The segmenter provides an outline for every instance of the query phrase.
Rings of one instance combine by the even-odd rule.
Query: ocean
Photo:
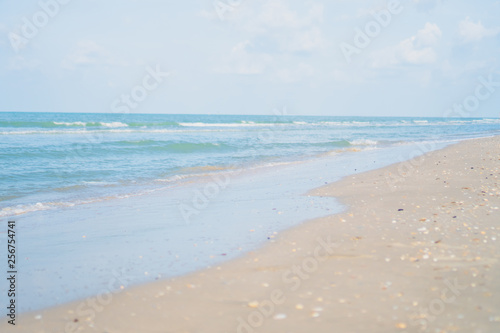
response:
[[[21,311],[34,310],[107,291],[109,279],[120,276],[125,286],[184,274],[234,258],[274,238],[278,232],[309,219],[341,211],[343,207],[335,199],[310,197],[304,194],[309,190],[351,174],[377,168],[408,159],[457,141],[500,134],[500,120],[491,118],[452,119],[448,118],[342,117],[286,115],[286,110],[277,110],[268,116],[229,115],[104,114],[58,113],[0,113],[0,214],[2,221],[15,220],[17,226],[19,271],[22,278]],[[5,223],[0,232],[1,246],[5,245],[7,228]]]

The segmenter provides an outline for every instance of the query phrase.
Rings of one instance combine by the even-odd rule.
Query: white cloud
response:
[[[275,45],[279,46],[281,52],[310,52],[325,45],[325,41],[319,24],[323,22],[323,15],[324,9],[322,4],[314,3],[299,4],[297,7],[292,7],[290,1],[282,0],[257,0],[253,1],[243,1],[227,10],[222,14],[224,21],[220,23],[230,25],[245,34],[247,39],[251,40],[255,45],[259,45],[256,40],[261,37],[274,40]],[[198,15],[215,20],[221,20],[214,9],[212,12],[203,11]]]
[[[400,58],[402,62],[406,62],[412,64],[421,64],[432,63],[436,61],[436,53],[432,47],[427,47],[419,49],[415,48],[415,39],[414,38],[403,41],[400,45],[397,50]]]
[[[262,35],[271,36],[281,47],[281,51],[286,52],[311,52],[325,45],[325,40],[318,25],[323,19],[323,6],[319,4],[311,4],[304,12],[299,12],[290,8],[289,2],[282,0],[266,0],[258,9],[258,13],[254,16],[249,18],[244,25],[244,29],[257,35]]]
[[[278,70],[275,74],[275,76],[279,81],[287,83],[292,83],[297,82],[303,79],[303,78],[312,76],[316,73],[314,69],[311,65],[304,63],[299,63],[296,67],[292,68],[288,67]]]
[[[9,64],[6,68],[10,70],[33,70],[41,67],[41,63],[39,60],[32,58],[28,58],[22,55],[16,55],[9,60]]]
[[[249,40],[239,43],[233,47],[228,59],[226,59],[224,64],[216,68],[214,72],[229,74],[245,74],[243,75],[259,74],[263,73],[267,65],[272,61],[272,56],[265,54],[260,54],[248,51],[254,46]]]
[[[287,44],[285,48],[290,51],[311,51],[318,48],[321,48],[325,43],[320,28],[314,27],[308,30],[299,32],[293,36],[293,38]]]
[[[436,52],[434,48],[439,42],[442,36],[442,33],[439,27],[435,24],[427,22],[423,29],[419,30],[416,35],[402,41],[398,45],[387,48],[374,53],[372,57],[372,63],[373,67],[384,67],[401,64],[412,64],[416,65],[421,64],[430,64],[436,62],[437,58]]]
[[[344,84],[348,83],[349,84],[361,84],[366,83],[366,78],[368,78],[364,75],[356,75],[359,74],[352,71],[352,70],[348,68],[339,67],[337,68],[336,68],[330,73],[332,78],[336,81],[341,83]]]
[[[281,80],[285,82],[294,82],[307,75],[311,75],[313,69],[300,62],[291,70],[279,70],[280,64],[290,60],[296,55],[302,53],[312,54],[327,45],[319,24],[323,21],[323,6],[315,3],[302,3],[297,7],[292,7],[289,1],[283,0],[257,0],[251,2],[245,0],[231,10],[225,12],[223,24],[230,25],[245,37],[245,41],[233,46],[228,56],[221,63],[215,67],[215,72],[221,73],[244,74],[269,74],[269,78]],[[203,12],[203,16],[210,17],[209,13]],[[274,62],[274,66],[270,66]]]
[[[271,29],[279,28],[294,29],[308,27],[318,22],[322,22],[323,18],[323,5],[314,3],[310,5],[307,9],[299,12],[290,8],[290,1],[280,0],[259,0],[255,1],[243,1],[239,6],[234,6],[232,10],[225,11],[224,19],[237,25],[248,32],[259,33],[264,33]],[[202,16],[208,17],[219,18],[218,16],[209,15],[208,13],[202,13]]]
[[[127,62],[120,61],[114,58],[109,51],[99,45],[95,42],[91,40],[83,40],[78,42],[74,51],[63,60],[62,64],[63,68],[69,69],[73,69],[80,66],[97,65],[127,66]]]
[[[467,43],[469,42],[480,41],[482,38],[495,36],[500,33],[500,28],[493,28],[489,29],[484,27],[480,20],[476,23],[472,22],[468,16],[464,20],[459,23],[459,33],[462,38],[463,42]]]
[[[440,29],[437,25],[438,24],[432,24],[428,22],[427,22],[424,28],[418,31],[415,39],[419,45],[416,46],[432,46],[438,44],[439,41],[442,36],[442,33]]]

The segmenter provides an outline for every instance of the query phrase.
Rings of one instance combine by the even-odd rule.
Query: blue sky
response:
[[[290,114],[315,115],[407,116],[436,116],[457,115],[475,117],[498,117],[500,113],[500,1],[492,0],[465,1],[437,0],[376,1],[366,0],[167,0],[0,0],[0,111],[114,112],[123,95],[137,94],[132,112],[150,113],[271,114],[272,109],[286,107]],[[466,111],[450,113],[454,105],[463,105],[465,100],[470,104]],[[156,70],[169,74],[156,81],[147,75]],[[345,59],[345,45],[355,46],[360,46]],[[144,80],[153,88],[144,91]],[[374,13],[382,17],[382,24],[376,21]],[[482,98],[474,98],[479,88]]]

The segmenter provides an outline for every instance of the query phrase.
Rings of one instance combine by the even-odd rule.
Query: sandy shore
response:
[[[314,196],[336,196],[349,207],[345,213],[310,221],[281,234],[261,249],[231,262],[183,277],[131,288],[121,288],[123,275],[109,282],[111,293],[20,316],[15,328],[2,322],[0,328],[4,332],[177,332],[500,332],[500,235],[500,136],[464,142],[407,162],[349,177],[311,192]]]

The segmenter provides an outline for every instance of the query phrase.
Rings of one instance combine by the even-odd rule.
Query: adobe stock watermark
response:
[[[231,12],[235,10],[236,8],[240,6],[243,1],[244,0],[218,0],[213,2],[213,6],[220,20],[223,21],[225,20],[225,16],[228,11]]]
[[[80,303],[75,310],[75,317],[65,324],[64,333],[71,333],[79,331],[81,326],[85,325],[85,322],[81,322],[80,319],[86,320],[90,324],[97,314],[103,311],[105,306],[109,305],[113,299],[113,295],[122,292],[130,281],[130,279],[124,278],[125,271],[123,268],[121,272],[113,271],[113,276],[109,281],[105,289],[101,293],[96,296],[87,298]]]
[[[29,42],[39,34],[40,30],[44,28],[52,19],[58,15],[62,7],[63,7],[73,0],[41,0],[37,3],[41,9],[32,14],[30,18],[26,17],[26,16],[22,18],[22,24],[19,29],[19,33],[14,32],[12,31],[7,34],[12,47],[16,53],[26,46]]]
[[[450,304],[455,302],[457,298],[461,295],[461,291],[467,289],[467,285],[459,285],[456,277],[453,282],[453,283],[448,280],[445,280],[446,288],[442,289],[440,297],[433,299],[428,303],[426,307],[420,307],[418,312],[413,315],[414,319],[410,322],[412,326],[419,326],[421,330],[427,330],[429,323],[433,323],[437,317],[444,313],[447,304]]]
[[[192,217],[198,215],[209,206],[210,202],[216,198],[220,193],[223,190],[231,183],[231,179],[242,173],[243,169],[239,168],[230,172],[226,172],[210,175],[211,180],[200,189],[196,189],[193,193],[192,200],[188,203],[183,202],[178,205],[178,208],[182,216],[185,223],[190,224]],[[272,123],[270,126],[270,130],[266,131],[259,131],[258,138],[262,143],[271,142],[274,140],[276,128],[276,124]],[[284,107],[282,111],[276,109],[272,110],[275,116],[280,117],[288,115],[286,107]],[[251,157],[257,153],[254,149],[251,154]]]
[[[155,70],[150,66],[146,67],[147,74],[143,77],[141,84],[136,85],[131,89],[129,94],[123,94],[112,102],[111,109],[113,113],[129,113],[131,109],[136,109],[142,101],[143,103],[150,93],[158,88],[160,84],[164,82],[164,79],[170,75],[168,72],[163,72],[159,65],[156,65]]]
[[[478,79],[479,83],[476,87],[473,93],[464,98],[464,100],[460,103],[456,103],[450,108],[446,110],[444,116],[445,118],[460,117],[471,117],[472,113],[478,110],[482,102],[488,100],[496,91],[499,86],[500,88],[500,81],[494,81],[493,74],[494,73],[490,73],[487,79],[481,75]]]
[[[343,41],[339,46],[347,63],[351,63],[354,54],[359,54],[372,43],[371,42],[381,34],[383,28],[387,28],[390,24],[392,22],[393,16],[398,15],[402,12],[404,8],[401,4],[399,0],[389,0],[386,9],[383,9],[376,12],[375,11],[370,14],[374,18],[365,24],[364,29],[357,27],[354,29],[355,33],[352,44]]]
[[[329,235],[326,240],[320,237],[317,238],[318,245],[315,248],[312,255],[303,259],[300,265],[295,265],[282,273],[282,281],[287,285],[290,292],[294,292],[299,289],[303,281],[307,280],[318,270],[319,264],[326,261],[328,257],[334,255],[334,249],[339,247],[339,244],[332,242],[331,238]],[[255,304],[255,309],[250,312],[246,318],[238,317],[237,322],[236,333],[254,333],[256,329],[262,326],[267,319],[274,315],[278,306],[284,304],[286,301],[285,291],[279,288],[271,290],[269,298]]]

